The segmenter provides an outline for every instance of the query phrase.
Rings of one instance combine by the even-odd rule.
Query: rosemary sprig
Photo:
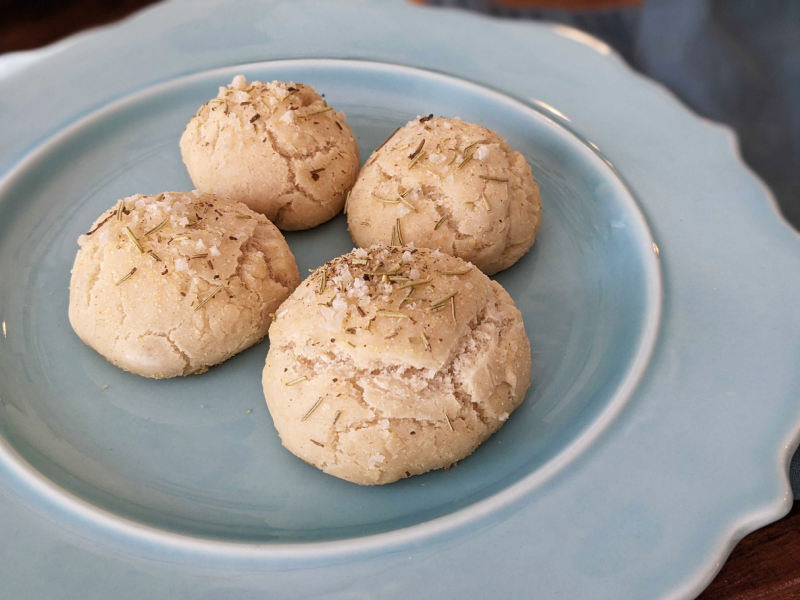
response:
[[[408,207],[414,212],[418,212],[416,207],[413,205],[408,201],[401,195],[400,197],[399,195],[399,201]]]
[[[406,302],[410,301],[415,288],[411,287],[408,292],[405,298],[402,299],[398,306],[398,309],[403,307]]]
[[[333,110],[332,107],[328,106],[320,110],[304,115],[298,116],[297,119],[307,119],[320,114]]]
[[[428,339],[425,334],[426,333],[422,332],[421,337],[427,351],[431,353],[431,346]]]
[[[373,199],[384,204],[398,204],[402,201],[400,199],[396,200],[391,200],[382,198],[378,196],[374,193],[371,194]]]
[[[130,272],[129,272],[115,283],[116,286],[118,286],[122,283],[128,279],[137,271],[137,267],[133,267]]]
[[[125,229],[127,235],[129,239],[136,247],[140,253],[144,253],[144,250],[141,244],[130,228],[130,227],[126,226]]]
[[[450,420],[446,412],[443,409],[443,413],[446,420],[448,426],[451,432],[455,431],[454,430]]]
[[[415,155],[414,158],[410,160],[409,164],[408,164],[407,168],[410,169],[420,160],[428,153],[424,150]]]
[[[376,316],[396,318],[401,318],[408,319],[412,318],[408,314],[397,311],[379,310],[376,312]]]
[[[155,233],[161,229],[166,225],[169,220],[170,217],[168,216],[158,224],[154,227],[145,233],[143,237],[147,237]]]
[[[463,152],[464,156],[465,155],[473,148],[480,144],[486,143],[489,140],[479,140],[475,142],[474,142],[466,147]]]
[[[472,269],[472,267],[465,267],[465,268],[457,270],[449,271],[440,271],[438,272],[442,275],[450,275],[454,276],[463,275],[469,273]]]
[[[218,287],[213,290],[211,294],[204,299],[194,310],[195,312],[201,308],[207,303],[224,287],[221,283]]]
[[[437,306],[442,305],[458,294],[458,290],[436,300],[431,302],[431,306],[432,308]]]
[[[326,288],[327,280],[327,269],[323,268],[320,275],[320,282],[317,290],[317,294],[322,294]]]
[[[434,279],[431,277],[424,280],[410,281],[399,286],[397,289],[400,290],[408,288],[412,288],[418,286],[428,284]]]
[[[302,418],[301,421],[302,422],[308,419],[310,415],[314,412],[324,399],[320,396],[318,399],[312,407],[305,414]]]
[[[466,164],[472,160],[473,156],[474,155],[469,155],[460,163],[456,169],[456,171],[461,170]]]

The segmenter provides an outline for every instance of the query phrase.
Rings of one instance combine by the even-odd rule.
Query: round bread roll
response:
[[[522,402],[530,382],[531,354],[521,315],[504,288],[462,260],[434,250],[377,246],[356,250],[321,267],[300,286],[281,307],[270,329],[270,348],[262,377],[267,403],[283,445],[301,459],[334,476],[363,485],[382,484],[444,467],[469,455],[498,428]]]
[[[342,112],[335,112],[311,86],[280,82],[264,83],[257,81],[249,83],[240,74],[229,87],[221,87],[217,98],[202,106],[186,127],[180,142],[183,159],[193,183],[199,190],[240,201],[264,215],[282,230],[301,230],[314,227],[332,218],[342,209],[346,193],[353,185],[359,169],[359,148]]]
[[[506,141],[494,132],[482,126],[455,119],[430,116],[416,119],[396,131],[369,159],[360,174],[347,202],[348,225],[352,238],[358,246],[366,248],[374,244],[409,243],[437,249],[472,262],[485,273],[490,275],[507,268],[520,259],[533,244],[541,223],[541,197],[530,167],[521,153],[510,149]]]
[[[70,288],[69,319],[78,336],[112,363],[135,374],[158,379],[204,372],[262,339],[268,331],[272,314],[300,283],[296,262],[279,230],[263,216],[252,211],[243,204],[197,192],[170,192],[151,196],[135,195],[123,200],[96,221],[89,232],[77,239],[80,247],[73,266]]]

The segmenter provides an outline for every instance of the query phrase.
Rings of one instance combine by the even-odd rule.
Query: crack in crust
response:
[[[430,122],[420,124],[416,119],[400,129],[393,147],[385,147],[374,153],[359,175],[348,213],[348,226],[355,239],[364,247],[391,239],[396,218],[388,218],[385,205],[380,211],[371,200],[371,192],[377,189],[401,189],[401,184],[418,186],[420,193],[416,201],[426,207],[404,221],[404,242],[414,241],[418,246],[435,247],[474,263],[489,275],[511,266],[522,257],[533,244],[541,221],[540,195],[529,166],[521,154],[509,148],[505,140],[481,126],[450,119],[435,118]],[[421,161],[411,170],[407,163],[405,146],[415,147],[420,140],[429,142],[424,146],[439,156],[431,162]],[[475,160],[468,161],[476,153],[477,143],[490,150]],[[443,155],[452,157],[453,153],[467,167],[461,170],[462,163],[441,161]],[[382,224],[378,229],[370,222],[379,218]],[[403,219],[402,207],[398,206],[397,219]],[[435,230],[436,224],[444,218],[444,222]]]
[[[296,266],[278,230],[261,216],[250,213],[247,228],[243,225],[234,231],[230,225],[213,225],[212,212],[230,219],[247,209],[244,205],[210,197],[179,193],[167,193],[156,196],[133,196],[152,205],[164,197],[173,203],[188,198],[192,206],[212,198],[211,211],[186,233],[223,247],[223,267],[214,259],[214,264],[183,274],[175,274],[175,262],[188,254],[184,251],[167,250],[173,237],[184,230],[167,232],[168,242],[155,234],[145,244],[160,256],[153,263],[147,253],[129,252],[120,232],[127,223],[117,224],[107,240],[96,236],[82,240],[73,270],[70,298],[70,320],[77,333],[84,341],[123,369],[156,378],[203,372],[264,338],[271,320],[271,315],[299,282]],[[240,296],[231,302],[215,307],[210,305],[200,314],[192,307],[219,284],[224,284],[225,292]],[[118,270],[125,261],[136,266],[136,276],[120,285]],[[142,219],[138,229],[139,236],[162,218],[156,213]],[[246,320],[238,319],[224,316],[228,305],[239,311],[247,311]],[[179,357],[182,367],[169,355],[166,345]],[[161,269],[168,266],[169,275],[161,275]],[[165,353],[159,366],[159,352]],[[170,222],[166,227],[181,227]],[[167,342],[154,342],[153,337]]]
[[[461,406],[460,411],[449,419],[453,425],[458,420],[466,422],[469,411],[485,427],[485,437],[494,432],[496,423],[487,415],[481,403],[472,397],[458,378],[456,371],[458,364],[478,359],[483,352],[478,337],[487,325],[496,328],[502,338],[512,323],[508,318],[497,319],[484,307],[470,323],[469,332],[463,335],[459,341],[453,345],[444,367],[433,373],[428,369],[416,368],[397,363],[384,363],[379,361],[370,369],[357,368],[351,357],[327,351],[309,354],[292,342],[274,347],[277,352],[293,356],[296,362],[303,367],[298,372],[306,371],[315,377],[323,377],[334,370],[338,380],[349,385],[359,393],[349,396],[356,400],[361,407],[374,413],[374,418],[361,420],[342,427],[333,426],[331,447],[335,456],[334,464],[338,465],[341,459],[340,438],[353,432],[376,427],[384,419],[395,427],[401,423],[413,423],[421,429],[432,426],[444,427],[445,420],[406,416],[392,416],[379,407],[368,403],[364,398],[364,388],[358,384],[358,380],[383,375],[409,380],[415,376],[426,376],[431,385],[425,389],[439,388],[435,393],[441,393],[441,389],[451,392]],[[504,380],[494,386],[493,395],[504,387],[511,388]],[[374,466],[383,472],[380,465]]]

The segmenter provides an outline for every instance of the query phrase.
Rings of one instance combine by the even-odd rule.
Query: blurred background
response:
[[[477,11],[500,18],[540,20],[572,25],[607,42],[634,68],[667,86],[698,114],[731,126],[738,134],[744,159],[772,189],[786,218],[800,231],[800,0],[412,0],[417,3]],[[80,30],[118,20],[155,2],[151,0],[0,0],[0,53],[38,48]]]

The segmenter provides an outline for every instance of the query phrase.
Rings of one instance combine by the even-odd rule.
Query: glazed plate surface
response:
[[[168,2],[112,29],[97,31],[35,54],[0,58],[0,124],[8,143],[0,148],[0,498],[0,579],[10,582],[14,598],[62,597],[65,585],[85,597],[264,597],[419,597],[556,596],[589,598],[690,597],[705,587],[738,537],[788,511],[787,459],[794,448],[800,411],[800,319],[789,300],[800,293],[800,241],[776,213],[770,195],[741,162],[729,133],[690,114],[664,91],[630,72],[602,43],[570,29],[505,23],[389,2],[292,2],[227,4]],[[380,487],[363,488],[325,475],[282,449],[264,402],[260,379],[268,340],[200,376],[155,382],[122,372],[81,343],[67,319],[69,273],[80,234],[121,196],[192,188],[177,143],[191,115],[235,75],[309,83],[346,116],[360,144],[362,161],[398,127],[420,114],[458,116],[496,130],[530,162],[543,197],[543,228],[531,253],[498,277],[523,313],[533,352],[533,384],[523,405],[501,430],[459,466]],[[353,248],[343,215],[313,230],[286,235],[302,274]],[[300,25],[313,34],[302,48],[287,43]],[[349,16],[353,35],[345,40],[331,32]]]

